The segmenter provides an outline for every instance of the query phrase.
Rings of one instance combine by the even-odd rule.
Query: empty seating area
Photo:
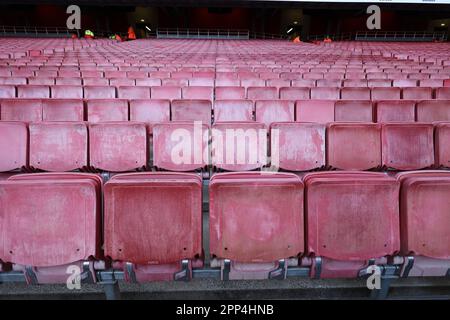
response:
[[[448,44],[337,42],[329,44],[295,44],[281,41],[189,40],[141,40],[119,43],[109,40],[27,39],[0,39],[0,257],[0,283],[21,279],[29,284],[66,282],[66,268],[73,264],[81,269],[83,282],[117,286],[116,279],[137,283],[211,277],[224,280],[257,279],[285,279],[289,277],[332,278],[365,278],[371,266],[380,266],[383,278],[450,276],[450,49]]]

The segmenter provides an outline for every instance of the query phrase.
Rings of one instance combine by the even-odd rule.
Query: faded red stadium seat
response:
[[[55,79],[50,77],[51,78],[45,77],[30,77],[32,78],[28,78],[28,84],[31,85],[41,85],[50,86],[55,84]]]
[[[261,168],[267,164],[267,135],[268,131],[263,123],[251,122],[221,122],[213,125],[211,132],[211,156],[212,164],[215,168],[230,171],[247,171]]]
[[[74,173],[14,175],[6,181],[2,181],[0,186],[2,215],[4,226],[1,232],[3,238],[2,261],[12,263],[14,270],[23,272],[28,284],[45,283],[67,283],[67,268],[72,264],[83,270],[83,276],[95,283],[94,259],[101,259],[101,178],[92,174]],[[15,226],[7,229],[6,226]]]
[[[440,88],[437,88],[436,91],[436,99],[443,100],[449,100],[450,102],[450,87],[444,87]]]
[[[59,85],[57,86],[51,86],[51,96],[52,98],[71,99],[83,99],[83,87],[81,86],[63,85]]]
[[[168,87],[166,86],[177,87],[183,87],[188,86],[189,82],[189,80],[187,79],[174,79],[170,78],[172,79],[162,79],[162,86]]]
[[[392,82],[391,80],[375,79],[371,79],[373,80],[368,80],[368,87],[373,88],[388,88],[392,87]]]
[[[110,86],[134,86],[136,85],[136,81],[134,79],[122,78],[110,78],[109,81]]]
[[[303,87],[310,88],[315,87],[315,80],[301,79],[297,79],[299,80],[292,80],[291,82],[291,86],[294,87]]]
[[[435,129],[435,152],[436,162],[437,166],[442,167],[450,167],[450,147],[449,149],[450,141],[450,122],[446,123],[442,123],[436,124]]]
[[[78,86],[82,86],[82,78],[56,78],[55,81],[56,86],[63,85]]]
[[[402,91],[402,97],[403,99],[416,100],[425,100],[432,99],[433,97],[433,89],[429,87],[411,87],[409,88],[404,88]]]
[[[262,100],[279,99],[278,90],[276,87],[248,87],[247,92],[247,98],[253,100]]]
[[[320,100],[339,100],[340,98],[340,90],[339,88],[325,87],[321,88],[316,87],[312,88],[311,88],[310,92],[311,96],[311,99]]]
[[[385,167],[400,170],[413,170],[426,168],[434,164],[433,128],[433,124],[413,123],[409,124],[401,123],[396,124],[390,123],[382,125],[382,162]]]
[[[0,158],[0,172],[12,171],[27,166],[28,142],[28,135],[27,124],[19,122],[0,121],[0,150],[2,150],[2,154]]]
[[[189,86],[206,87],[214,87],[214,79],[212,78],[191,78],[193,79],[189,79]]]
[[[11,85],[0,85],[0,99],[9,98],[15,98],[16,96],[16,90],[15,86]]]
[[[157,86],[161,86],[162,84],[161,79],[149,78],[140,78],[136,79],[136,86],[146,86],[150,87]]]
[[[3,85],[26,85],[27,83],[27,79],[25,78],[20,78],[14,77],[16,78],[6,77],[0,77],[0,84]]]
[[[17,97],[20,98],[32,98],[36,99],[41,98],[50,98],[50,91],[49,86],[37,85],[29,85],[25,86],[21,85],[23,86],[17,86]]]
[[[282,87],[290,87],[291,83],[290,80],[278,79],[271,79],[266,81],[266,85],[269,87],[274,87],[278,88],[278,90]]]
[[[220,100],[239,99],[244,99],[246,98],[245,89],[244,87],[216,87],[215,90],[215,94],[216,100]]]
[[[41,99],[4,99],[0,101],[0,111],[1,113],[0,120],[19,121],[24,121],[28,122],[35,121],[42,121],[42,106]]]
[[[147,129],[144,123],[118,122],[110,122],[106,123],[89,124],[89,144],[90,166],[102,170],[114,172],[119,172],[130,171],[147,166],[148,162],[147,141]]]
[[[371,89],[371,94],[372,100],[376,101],[379,100],[400,100],[401,98],[401,89],[399,88],[391,88],[375,87]]]
[[[210,195],[210,249],[213,259],[212,263],[221,267],[221,276],[223,280],[246,279],[265,279],[275,277],[286,278],[286,259],[295,258],[304,251],[303,192],[303,184],[298,176],[288,173],[275,173],[268,175],[255,172],[246,173],[233,173],[217,174],[212,176],[209,187]]]
[[[211,122],[212,103],[209,100],[173,100],[171,106],[171,117],[172,121],[200,121],[210,126]]]
[[[296,102],[296,121],[301,122],[309,122],[326,123],[334,121],[335,109],[335,101],[331,100],[301,100]]]
[[[182,98],[185,99],[196,99],[213,101],[214,99],[214,88],[212,87],[199,87],[189,86],[191,87],[186,87],[182,88]]]
[[[444,80],[443,86],[446,87],[450,87],[450,79],[445,79],[447,80]]]
[[[42,99],[42,113],[43,121],[84,121],[84,107],[83,100],[77,99]]]
[[[152,87],[151,90],[151,98],[154,99],[165,99],[170,100],[181,99],[182,97],[181,87],[170,86],[167,86],[165,87]]]
[[[208,126],[204,124],[189,122],[174,122],[170,123],[162,123],[156,124],[153,128],[153,145],[154,167],[172,171],[191,171],[204,168],[208,165],[209,159],[205,159],[206,155],[204,151],[208,148]]]
[[[450,121],[450,100],[427,100],[425,101],[421,101],[417,103],[417,121],[422,122],[429,122],[446,121]]]
[[[341,87],[342,83],[342,81],[338,79],[331,79],[327,78],[329,79],[320,79],[316,81],[316,87],[328,87],[326,88],[333,87]]]
[[[139,86],[121,86],[117,88],[118,98],[125,99],[150,99],[150,89],[149,87]]]
[[[386,264],[389,257],[393,256],[400,250],[399,205],[399,184],[397,180],[382,173],[343,171],[312,173],[304,177],[306,205],[307,253],[312,260],[311,276],[317,278],[356,278],[371,264],[371,260],[377,265]]]
[[[327,165],[337,169],[350,170],[366,170],[381,167],[381,125],[370,123],[329,123],[327,130]]]
[[[240,85],[240,80],[238,79],[224,79],[216,78],[215,83],[216,88],[219,87],[239,87]],[[244,89],[245,91],[245,88]]]
[[[280,88],[280,99],[289,100],[306,100],[310,99],[310,89],[305,87],[282,87],[284,88]]]
[[[282,169],[292,171],[306,171],[311,170],[325,166],[325,125],[312,123],[272,123],[271,128],[271,166],[277,166]]]
[[[346,100],[370,100],[371,98],[371,93],[369,88],[361,88],[355,87],[357,88],[342,88],[341,91],[341,99]]]
[[[376,118],[377,122],[381,123],[390,122],[415,122],[415,101],[401,100],[397,101],[378,101],[376,104]]]
[[[373,107],[371,101],[363,100],[348,101],[346,100],[341,100],[335,102],[335,121],[352,122],[373,122]]]
[[[83,85],[86,86],[109,86],[109,79],[105,78],[83,78]]]
[[[420,80],[419,84],[421,88],[422,87],[434,87],[432,88],[438,87],[442,87],[443,85],[443,80],[435,79],[429,79],[425,80]]]
[[[294,102],[290,101],[276,100],[266,100],[262,101],[256,101],[255,106],[255,111],[256,121],[263,123],[269,128],[272,122],[282,122],[286,121],[289,122],[293,122],[295,118],[295,107]]]
[[[202,265],[201,258],[203,254],[202,249],[202,178],[196,174],[182,173],[169,173],[147,172],[143,173],[122,174],[114,176],[105,184],[105,255],[112,259],[114,268],[123,268],[125,275],[125,280],[131,282],[139,282],[169,280],[187,280],[192,278],[192,266]],[[134,209],[131,215],[129,209],[131,205]]]
[[[128,121],[129,114],[128,105],[128,101],[120,99],[95,99],[87,101],[87,120],[92,123],[100,122],[117,121]]]
[[[401,182],[400,205],[400,217],[402,230],[401,235],[401,254],[406,257],[401,277],[448,276],[450,271],[450,221],[449,216],[450,208],[448,199],[450,192],[450,173],[445,171],[419,171],[398,174],[397,179]]]
[[[348,88],[366,88],[368,87],[368,83],[367,80],[359,79],[361,80],[356,79],[354,80],[344,80],[343,83],[343,87]]]
[[[112,99],[116,98],[116,89],[115,87],[103,86],[84,86],[84,98],[87,99]]]
[[[30,166],[34,168],[49,171],[70,171],[82,168],[88,166],[88,133],[86,125],[82,123],[56,122],[49,122],[45,123],[32,123],[29,125],[30,139]]]
[[[129,100],[130,108],[130,121],[145,122],[149,127],[151,132],[151,125],[159,122],[163,122],[170,121],[170,100],[160,100],[153,99],[149,100]]]
[[[216,100],[214,104],[214,121],[217,122],[243,121],[253,121],[253,102],[249,100]]]
[[[398,87],[402,88],[409,87],[416,87],[418,82],[417,80],[407,79],[401,79],[397,80],[393,80],[393,87]]]

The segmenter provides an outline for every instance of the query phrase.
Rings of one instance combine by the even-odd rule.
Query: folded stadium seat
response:
[[[397,179],[401,182],[400,205],[401,235],[401,253],[406,257],[402,273],[402,277],[416,277],[433,276],[448,277],[450,273],[450,219],[449,215],[450,209],[448,200],[450,193],[450,173],[446,171],[418,171],[397,174]]]
[[[179,87],[183,87],[188,86],[189,82],[189,80],[187,79],[179,79],[175,78],[175,79],[170,78],[168,79],[162,79],[162,86],[168,86]]]
[[[115,99],[116,97],[116,89],[115,87],[103,86],[84,86],[84,98],[87,99]]]
[[[153,152],[154,166],[158,169],[162,169],[172,171],[192,171],[206,168],[209,162],[209,158],[207,153],[209,137],[209,128],[206,124],[197,122],[168,122],[155,124],[153,128]]]
[[[373,88],[388,88],[392,87],[392,82],[391,80],[379,79],[371,79],[373,80],[368,80],[368,87]]]
[[[144,71],[128,71],[126,72],[126,76],[127,78],[136,79],[144,79],[148,78],[149,75],[148,72]]]
[[[20,98],[30,98],[34,99],[45,98],[50,98],[50,90],[49,86],[33,85],[20,85],[22,86],[17,86],[17,97]]]
[[[235,122],[220,122],[213,124],[211,132],[211,162],[214,169],[230,171],[246,171],[260,169],[267,164],[267,151],[268,141],[267,139],[268,131],[264,124],[255,122]]]
[[[358,87],[352,88],[345,87],[341,89],[341,99],[352,100],[370,100],[371,98],[371,93],[369,88],[360,88]]]
[[[324,75],[323,73],[315,72],[311,72],[307,73],[304,73],[303,75],[303,79],[310,80],[317,80],[324,79]]]
[[[450,148],[448,147],[450,144],[450,122],[445,123],[439,123],[435,125],[435,151],[436,165],[439,167],[446,167],[446,168],[450,167]]]
[[[29,125],[30,141],[30,166],[37,169],[48,171],[70,171],[82,168],[88,166],[88,132],[85,124],[78,122],[47,122],[45,123],[32,123]]]
[[[255,102],[255,111],[256,121],[265,124],[269,128],[272,122],[291,122],[295,121],[295,106],[293,101],[279,100],[261,100]]]
[[[136,80],[136,86],[146,86],[150,87],[157,86],[161,86],[162,84],[162,83],[161,79],[151,78],[139,78],[137,79]]]
[[[55,84],[58,85],[65,85],[82,86],[82,78],[56,78],[55,80]]]
[[[280,95],[280,99],[289,100],[306,100],[310,99],[310,89],[305,87],[284,87],[279,89]]]
[[[300,100],[296,102],[296,115],[295,119],[299,122],[309,122],[326,123],[334,121],[335,111],[335,101],[331,100]]]
[[[327,87],[312,87],[310,91],[311,99],[318,100],[339,100],[340,98],[340,89],[336,87],[337,88]]]
[[[191,78],[193,79],[189,79],[189,86],[198,87],[214,87],[214,79],[208,78]]]
[[[216,87],[215,90],[215,96],[216,100],[220,100],[239,99],[245,99],[246,97],[245,88],[243,87]]]
[[[83,88],[82,86],[62,85],[58,85],[56,86],[51,86],[51,97],[53,98],[74,99],[83,99]]]
[[[84,105],[83,100],[79,99],[42,99],[42,121],[84,121]]]
[[[109,84],[112,86],[134,86],[136,85],[136,81],[134,79],[122,78],[112,78],[110,79],[109,80]]]
[[[3,85],[26,85],[27,83],[27,78],[17,78],[5,77],[1,78],[0,76],[0,84]]]
[[[147,137],[147,129],[145,123],[129,122],[107,122],[103,123],[89,124],[89,146],[90,166],[101,170],[113,172],[120,172],[136,170],[147,166],[148,162]]]
[[[447,80],[444,80],[443,86],[446,87],[450,87],[450,79],[445,79]]]
[[[109,86],[109,79],[105,78],[83,78],[83,85],[88,86]]]
[[[434,74],[430,74],[430,79],[435,79],[444,80],[444,81],[448,79],[448,74],[442,73],[432,73]]]
[[[179,72],[172,72],[171,74],[171,78],[176,79],[189,79],[193,77],[192,72],[185,72],[181,71]]]
[[[291,83],[291,81],[290,80],[280,79],[268,79],[270,80],[266,80],[266,85],[269,87],[275,87],[279,90],[282,87],[290,87]]]
[[[437,88],[436,91],[436,99],[443,100],[449,100],[450,102],[450,87],[444,87],[440,88]]]
[[[23,69],[19,69],[21,70],[12,70],[12,77],[24,77],[28,78],[30,77],[34,77],[35,75],[33,70]]]
[[[32,77],[28,78],[28,84],[31,85],[41,85],[50,86],[55,84],[55,80],[54,78],[42,77]]]
[[[313,123],[272,123],[270,128],[271,144],[271,167],[278,167],[284,170],[293,171],[306,171],[320,168],[325,166],[325,125]]]
[[[183,87],[182,90],[182,98],[185,99],[195,99],[208,100],[212,102],[214,99],[214,89],[213,87],[209,87],[201,86],[199,87],[192,86],[188,87]]]
[[[2,99],[0,102],[0,110],[1,114],[0,119],[2,120],[31,122],[32,121],[42,121],[42,106],[41,99]]]
[[[168,86],[164,87],[152,87],[151,90],[151,98],[154,99],[165,99],[170,100],[181,99],[182,97],[182,91],[181,87],[172,86]]]
[[[15,86],[11,85],[0,85],[0,99],[11,98],[15,98],[16,96],[16,90]]]
[[[411,73],[408,75],[408,79],[418,80],[419,81],[421,80],[425,80],[429,79],[429,75],[428,74],[418,73]]]
[[[335,102],[335,121],[352,122],[373,122],[373,109],[372,102],[367,100],[358,100],[350,101],[344,100],[340,100]]]
[[[416,87],[418,83],[418,81],[417,80],[407,79],[400,79],[398,80],[393,80],[393,87],[398,87],[402,88],[409,87]]]
[[[368,83],[367,80],[363,79],[357,79],[353,80],[344,80],[343,83],[343,87],[346,88],[366,88],[368,87]]]
[[[307,234],[306,243],[307,253],[312,260],[311,276],[317,278],[355,278],[369,274],[366,270],[371,265],[386,265],[389,259],[400,250],[399,213],[399,184],[397,180],[382,173],[342,171],[309,173],[304,177],[305,191],[305,216]]]
[[[272,80],[276,80],[274,79],[280,80],[280,74],[276,72],[261,72],[259,75],[260,78],[267,81]]]
[[[426,100],[433,99],[433,89],[429,87],[412,87],[408,88],[403,88],[402,93],[402,97],[403,99],[416,100]]]
[[[202,180],[199,175],[187,173],[169,173],[148,172],[144,173],[120,174],[112,177],[105,185],[105,243],[104,247],[105,255],[112,259],[114,269],[123,269],[126,282],[139,282],[169,280],[188,280],[192,278],[192,267],[202,267]],[[133,206],[133,212],[129,211]]]
[[[27,166],[28,144],[28,131],[27,126],[25,123],[13,121],[14,122],[4,121],[0,121],[0,150],[2,150],[2,155],[0,158],[0,172],[12,171]]]
[[[401,98],[401,88],[395,88],[379,87],[375,87],[371,89],[371,97],[373,101],[382,100],[400,100]]]
[[[338,79],[331,79],[327,77],[327,79],[320,79],[316,81],[316,87],[327,87],[325,88],[334,87],[341,87],[342,83],[342,81]]]
[[[209,183],[210,201],[210,248],[212,260],[210,264],[221,268],[221,276],[223,280],[251,279],[265,279],[269,278],[286,279],[287,267],[292,263],[298,266],[298,256],[302,254],[304,250],[303,193],[303,184],[300,178],[294,174],[284,173],[262,174],[258,172],[225,173],[213,175]]]
[[[151,79],[152,78],[159,78],[161,79],[166,78],[170,78],[170,72],[164,71],[154,71],[149,73]]]
[[[298,72],[284,72],[280,74],[280,78],[282,79],[291,80],[301,80],[302,78],[302,73]],[[315,83],[314,79],[313,82]]]
[[[369,80],[375,80],[388,79],[388,74],[383,72],[369,72],[366,74],[366,78]]]
[[[450,121],[450,100],[424,100],[426,101],[421,101],[417,103],[417,122],[424,122],[428,123],[442,121]]]
[[[220,122],[241,121],[253,121],[253,102],[249,100],[216,100],[214,103],[214,123]]]
[[[86,71],[83,71],[81,74],[80,71],[74,70],[59,70],[58,73],[58,77],[71,78],[77,78],[81,77],[85,78],[90,76],[94,76],[87,74],[90,72]],[[99,71],[90,71],[93,72],[100,74],[95,76],[97,77],[102,77],[102,75],[103,73]]]
[[[217,90],[217,87],[239,87],[240,85],[240,80],[238,79],[221,79],[216,78],[215,81],[215,86]],[[245,88],[244,89],[245,91]]]
[[[141,122],[145,123],[150,134],[152,133],[153,125],[160,122],[165,122],[170,121],[170,100],[144,99],[139,99],[137,100],[129,100],[130,108],[130,121],[134,121]]]
[[[388,123],[382,125],[382,163],[386,168],[390,168],[398,170],[416,170],[426,168],[434,165],[433,127],[433,124],[415,123]]]
[[[275,87],[248,87],[247,92],[247,98],[251,100],[266,100],[277,99],[279,98],[278,89]]]
[[[426,80],[420,80],[419,82],[419,86],[422,87],[434,87],[432,88],[442,87],[443,85],[443,80],[437,79],[428,79]]]
[[[128,121],[129,117],[128,101],[124,99],[95,99],[86,101],[87,107],[87,120],[92,123],[100,122],[117,121]]]
[[[266,83],[265,80],[257,78],[252,78],[254,79],[241,79],[241,86],[245,88],[256,87],[265,87]]]
[[[2,196],[0,200],[1,213],[4,229],[0,231],[3,239],[0,260],[13,264],[12,269],[17,272],[22,272],[28,284],[49,283],[57,283],[66,284],[68,276],[67,271],[69,266],[76,266],[82,271],[81,278],[82,283],[92,283],[97,281],[94,269],[95,260],[102,259],[101,250],[101,179],[98,175],[79,173],[45,173],[39,174],[16,175],[0,183],[0,192]]]
[[[127,78],[127,74],[126,71],[105,71],[104,73],[104,77],[107,78],[121,78],[125,79]]]
[[[117,89],[118,98],[123,99],[150,99],[150,87],[138,86],[119,86]]]
[[[213,80],[215,79],[215,75],[214,66],[211,71],[201,71],[193,72],[192,77],[193,78],[189,80],[199,79],[198,80],[202,79],[203,80],[210,79],[208,80]],[[214,84],[210,84],[212,85],[206,85],[209,86],[214,86]]]
[[[291,83],[291,87],[303,87],[310,88],[315,87],[316,83],[316,81],[314,80],[299,79],[295,80],[292,80]]]
[[[345,75],[345,79],[344,83],[349,80],[355,81],[354,80],[358,81],[361,80],[366,80],[366,84],[367,83],[366,76],[364,72],[347,72]]]
[[[415,101],[403,100],[391,101],[387,101],[380,101],[376,102],[376,122],[380,123],[391,122],[415,122]]]
[[[210,100],[173,100],[171,104],[171,117],[172,121],[200,121],[210,126],[211,122],[212,105]]]
[[[333,168],[345,170],[367,170],[381,167],[381,125],[372,123],[329,123],[327,129],[327,165]]]

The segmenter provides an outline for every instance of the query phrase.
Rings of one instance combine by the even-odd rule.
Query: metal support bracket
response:
[[[191,272],[189,264],[189,260],[185,260],[187,259],[181,261],[181,271],[178,272],[174,274],[174,280],[177,281],[187,281],[191,280]]]
[[[286,279],[287,269],[287,265],[286,260],[282,259],[278,261],[280,262],[279,263],[278,268],[269,272],[269,279],[279,280],[283,280]]]

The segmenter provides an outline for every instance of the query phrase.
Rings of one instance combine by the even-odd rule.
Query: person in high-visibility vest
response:
[[[128,29],[128,38],[126,39],[131,40],[136,40],[136,35],[134,31],[133,27],[130,26]]]
[[[93,32],[89,30],[85,30],[85,33],[84,38],[88,39],[92,39],[94,38],[94,34]]]

